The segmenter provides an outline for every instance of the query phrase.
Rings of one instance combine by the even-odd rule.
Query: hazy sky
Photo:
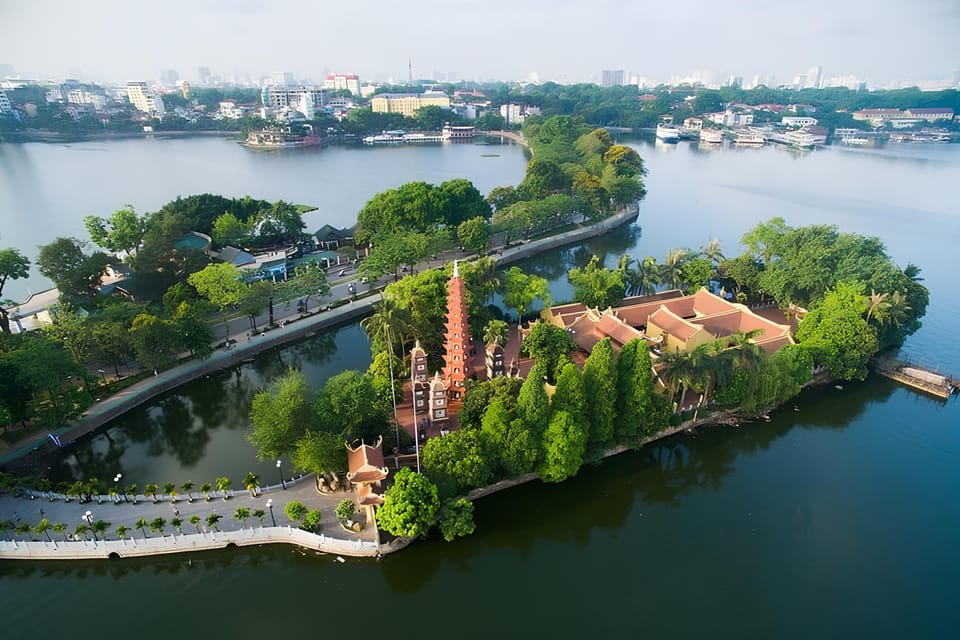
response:
[[[718,81],[733,73],[746,79],[775,74],[777,82],[789,82],[795,74],[819,64],[826,76],[850,74],[875,81],[944,78],[960,68],[960,0],[917,0],[885,3],[872,0],[691,0],[680,2],[613,0],[408,0],[404,1],[176,0],[149,3],[141,0],[0,0],[0,64],[12,64],[21,75],[33,78],[78,76],[87,81],[155,80],[163,69],[175,69],[184,80],[195,81],[201,65],[220,75],[248,74],[252,80],[274,71],[292,71],[300,78],[321,79],[326,71],[355,72],[372,80],[407,78],[407,60],[412,60],[414,77],[430,77],[434,71],[457,73],[457,79],[527,79],[535,71],[541,80],[599,81],[601,69],[619,69],[660,81],[705,69]]]

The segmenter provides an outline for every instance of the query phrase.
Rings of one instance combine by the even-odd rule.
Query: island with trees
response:
[[[471,500],[504,481],[560,482],[577,474],[583,465],[694,426],[761,415],[795,396],[817,373],[839,380],[864,379],[871,357],[895,347],[919,328],[929,300],[916,265],[895,266],[879,239],[846,233],[826,224],[793,228],[777,217],[759,224],[741,237],[744,253],[727,259],[717,241],[668,251],[664,259],[626,255],[609,268],[596,257],[567,272],[580,313],[604,313],[621,305],[703,295],[737,305],[771,307],[794,332],[775,351],[761,348],[762,332],[737,330],[680,350],[644,335],[619,342],[606,335],[585,349],[569,329],[550,321],[554,308],[546,280],[516,268],[498,269],[496,256],[486,256],[495,236],[506,245],[605,218],[644,195],[644,166],[637,153],[575,118],[556,116],[524,128],[534,155],[519,186],[495,188],[485,199],[466,179],[439,184],[412,183],[375,195],[360,212],[353,237],[367,255],[358,269],[369,277],[392,279],[362,325],[371,342],[372,363],[367,371],[344,371],[312,390],[301,373],[292,369],[257,394],[252,403],[250,440],[262,459],[288,454],[299,471],[315,474],[318,491],[343,484],[348,465],[344,444],[382,442],[398,455],[414,443],[418,472],[407,467],[390,475],[377,515],[378,527],[395,537],[414,538],[437,526],[447,541],[474,531]],[[206,358],[216,342],[210,320],[227,324],[230,309],[252,320],[277,301],[304,299],[325,289],[326,273],[315,265],[303,265],[286,282],[247,278],[234,266],[179,243],[189,233],[207,234],[215,248],[234,242],[271,248],[304,240],[297,207],[287,204],[205,195],[179,199],[144,217],[127,207],[106,219],[91,216],[86,222],[92,241],[109,252],[91,251],[79,239],[59,238],[42,249],[38,267],[56,282],[63,296],[48,330],[0,335],[0,417],[8,428],[15,423],[36,428],[72,419],[90,403],[91,367],[126,362],[132,354],[146,370],[162,370],[184,353]],[[457,428],[418,443],[393,420],[391,406],[411,393],[401,381],[411,379],[411,348],[424,349],[432,371],[441,366],[450,282],[462,280],[471,338],[483,348],[513,342],[528,366],[497,378],[469,380],[458,398]],[[104,293],[97,283],[121,253],[135,275],[130,285],[142,293],[137,302]],[[477,258],[461,264],[413,271],[427,257],[458,245]],[[0,283],[25,276],[29,262],[14,248],[0,252]],[[515,319],[487,303],[497,291]],[[216,483],[226,498],[229,478]],[[64,371],[77,375],[74,383],[63,382]]]

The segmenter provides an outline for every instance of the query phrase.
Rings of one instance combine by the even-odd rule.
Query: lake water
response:
[[[378,632],[401,637],[575,637],[613,632],[620,636],[865,637],[947,637],[958,628],[953,600],[960,569],[954,538],[960,524],[960,431],[956,399],[943,403],[873,377],[868,382],[808,391],[768,422],[677,437],[592,467],[560,486],[531,484],[477,502],[475,535],[451,544],[433,538],[380,561],[336,561],[284,547],[111,563],[0,563],[0,587],[6,599],[4,630],[14,638],[43,627],[45,635],[209,636],[356,632],[357,609],[369,607]],[[713,236],[733,255],[740,234],[760,220],[780,214],[791,225],[822,223],[883,238],[897,263],[918,262],[932,298],[924,326],[904,347],[912,358],[960,375],[960,347],[953,341],[960,223],[952,192],[960,177],[960,146],[891,147],[873,151],[827,149],[798,155],[780,149],[700,151],[687,143],[666,147],[632,141],[647,163],[649,192],[636,225],[585,244],[540,257],[528,266],[553,280],[554,299],[569,297],[564,272],[597,252],[611,262],[624,252],[661,257],[670,247],[703,245]],[[48,240],[25,224],[8,229],[9,203],[30,203],[51,233],[82,233],[83,208],[62,209],[73,198],[102,214],[129,202],[150,210],[180,193],[208,191],[318,204],[342,225],[375,191],[413,179],[471,178],[482,190],[519,181],[526,158],[517,147],[496,147],[499,158],[484,158],[490,147],[456,146],[385,149],[329,149],[301,154],[253,154],[222,140],[144,140],[76,145],[0,145],[0,177],[16,156],[37,179],[0,180],[3,244],[13,232],[38,244]],[[268,480],[275,469],[259,467],[244,439],[250,394],[292,364],[301,366],[315,385],[344,368],[365,368],[370,353],[359,327],[352,325],[266,355],[240,369],[195,382],[128,415],[54,465],[59,473],[110,476],[120,470],[133,482],[180,482],[257,471]],[[349,162],[356,171],[329,182],[329,170]],[[56,172],[64,173],[69,195],[48,186]]]

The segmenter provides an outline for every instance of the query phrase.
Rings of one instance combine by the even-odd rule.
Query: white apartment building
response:
[[[510,103],[500,106],[500,114],[505,120],[507,125],[522,123],[527,116],[540,116],[540,108],[527,105]]]
[[[361,96],[361,88],[359,76],[355,74],[329,74],[326,79],[323,85],[323,89],[334,91],[347,90],[353,95]]]
[[[130,101],[139,111],[158,117],[163,117],[165,110],[162,98],[154,93],[148,86],[146,82],[127,82],[127,95]]]
[[[325,94],[325,89],[317,87],[288,88],[275,86],[264,87],[260,94],[263,107],[276,111],[288,108],[299,110],[301,106],[310,104],[314,111],[322,109],[326,105]]]
[[[103,111],[107,106],[109,101],[105,95],[84,90],[81,88],[72,90],[67,93],[67,102],[80,105],[87,104],[92,105],[96,112]]]

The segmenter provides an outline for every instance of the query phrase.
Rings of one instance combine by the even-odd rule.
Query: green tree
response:
[[[262,509],[256,509],[252,511],[252,517],[257,518],[260,524],[261,528],[264,526],[263,519],[266,515],[266,511]]]
[[[578,348],[576,344],[565,329],[545,322],[537,322],[531,328],[529,333],[524,337],[521,347],[521,351],[528,354],[534,358],[538,364],[543,364],[544,375],[552,380],[556,372],[557,366],[561,359]]]
[[[602,309],[619,306],[623,299],[626,289],[622,272],[618,270],[606,269],[601,266],[598,258],[595,254],[584,269],[575,268],[568,271],[568,279],[574,288],[574,300],[592,308]]]
[[[258,392],[251,403],[250,416],[253,428],[246,438],[256,447],[259,459],[271,459],[292,451],[297,441],[306,431],[312,420],[312,408],[314,397],[302,372],[290,370],[274,382],[268,389]]]
[[[294,468],[304,472],[316,474],[318,482],[324,473],[333,472],[345,472],[347,468],[347,460],[343,437],[337,434],[319,431],[307,431],[296,443],[291,458]]]
[[[213,351],[211,344],[213,336],[211,327],[206,317],[202,304],[192,304],[182,301],[176,308],[169,322],[175,341],[179,348],[187,349],[192,355],[205,359],[211,355]]]
[[[193,482],[188,480],[181,485],[181,491],[186,494],[187,494],[189,503],[192,503],[193,501],[192,491],[195,486]]]
[[[504,289],[503,294],[504,304],[508,307],[516,310],[518,314],[518,332],[519,330],[519,320],[526,314],[534,300],[540,299],[545,306],[549,306],[551,299],[549,288],[549,284],[546,279],[535,275],[525,273],[517,267],[511,267],[505,274],[503,285]]]
[[[457,537],[467,536],[475,531],[475,525],[473,519],[474,504],[463,497],[446,501],[440,511],[439,524],[442,535],[447,542],[451,542]]]
[[[46,518],[42,518],[39,523],[33,526],[33,531],[39,535],[45,535],[48,541],[52,542],[49,532],[53,527],[53,524]]]
[[[216,477],[215,482],[216,490],[223,493],[223,499],[225,500],[229,499],[229,492],[232,481],[227,477]]]
[[[546,369],[541,363],[537,363],[530,371],[521,388],[517,400],[517,415],[522,421],[528,430],[535,434],[538,438],[548,426],[550,414],[549,400],[544,387],[546,383]]]
[[[553,414],[548,427],[543,436],[543,453],[538,472],[543,480],[547,482],[559,482],[575,475],[582,465],[587,443],[587,436],[583,428],[575,422],[569,414],[561,411]]]
[[[153,502],[155,503],[159,502],[158,494],[160,490],[159,485],[154,483],[149,483],[145,485],[145,496],[151,497]]]
[[[176,493],[175,488],[176,488],[174,483],[165,483],[162,490],[164,495],[168,495],[171,497],[171,501],[174,502],[176,501]]]
[[[140,530],[145,540],[148,537],[146,533],[146,529],[149,525],[148,521],[142,517],[135,522],[135,527]]]
[[[250,509],[246,507],[238,507],[234,513],[234,517],[241,525],[241,529],[245,529],[245,521],[251,517]]]
[[[484,450],[483,443],[479,433],[475,430],[455,431],[444,437],[429,439],[422,451],[422,460],[424,469],[433,482],[439,485],[445,485],[448,480],[452,480],[459,492],[483,486],[490,480],[492,473],[489,457]]]
[[[331,377],[319,393],[315,406],[316,419],[320,430],[332,433],[338,433],[348,442],[359,438],[370,444],[389,431],[389,400],[379,396],[371,375],[349,370]]]
[[[570,362],[563,366],[557,380],[556,388],[551,400],[551,406],[552,412],[562,411],[568,414],[577,422],[582,424],[586,419],[586,399],[581,372],[574,363]]]
[[[437,487],[425,476],[414,472],[407,468],[403,468],[394,475],[394,484],[384,493],[384,503],[378,513],[378,522],[383,529],[393,535],[409,537],[426,534],[434,522],[440,505]]]
[[[90,325],[85,318],[80,315],[72,304],[67,301],[57,304],[52,315],[53,322],[43,330],[62,345],[78,365],[85,365],[89,358],[92,347],[93,338]]]
[[[177,337],[174,329],[171,324],[153,315],[142,313],[134,318],[129,334],[139,363],[148,369],[160,369],[172,363],[176,359]]]
[[[344,499],[337,505],[335,512],[336,517],[341,521],[350,520],[356,512],[356,506],[353,500],[349,499]]]
[[[52,280],[62,294],[69,297],[90,297],[95,296],[102,277],[110,261],[109,257],[100,251],[89,255],[84,253],[84,243],[74,238],[59,237],[49,244],[40,246],[36,263],[41,274]]]
[[[485,442],[485,449],[489,455],[495,455],[498,467],[497,475],[513,478],[532,471],[538,460],[540,436],[529,429],[523,421],[515,418],[500,399],[494,398],[484,412],[480,428],[480,432]]]
[[[116,527],[115,531],[117,535],[120,540],[124,540],[130,531],[129,527],[122,524]]]
[[[254,225],[252,221],[241,221],[233,214],[229,212],[225,212],[215,219],[211,234],[213,240],[218,246],[235,245],[244,245],[249,240],[253,233],[254,229]]]
[[[112,523],[102,520],[97,520],[91,525],[91,529],[95,536],[99,535],[101,540],[106,540],[106,533]]]
[[[841,380],[861,380],[866,377],[868,359],[877,352],[878,344],[875,333],[864,317],[867,306],[867,300],[862,285],[838,282],[833,290],[828,291],[822,302],[812,309],[799,325],[796,335],[797,339],[805,348],[810,349],[818,363],[826,364],[831,374]]]
[[[601,450],[613,442],[617,399],[617,371],[610,337],[605,337],[594,346],[584,365],[582,374],[589,428],[589,442],[592,457],[600,454]]]
[[[192,514],[189,518],[189,522],[194,525],[198,533],[200,533],[200,529],[201,517],[197,514]]]
[[[489,345],[495,344],[501,346],[505,344],[507,340],[509,332],[509,326],[505,321],[498,319],[492,319],[485,324],[483,338],[484,344]]]
[[[207,527],[215,531],[219,531],[219,522],[223,516],[214,512],[209,514],[208,514],[205,520]]]
[[[467,250],[476,252],[479,258],[486,251],[490,244],[492,237],[492,232],[489,222],[480,216],[463,221],[457,228],[457,236],[462,246]]]
[[[500,401],[507,410],[512,411],[516,406],[517,398],[524,380],[512,377],[498,377],[491,380],[486,380],[481,382],[467,381],[467,388],[459,414],[460,429],[479,429],[485,412],[490,404],[496,400]]]
[[[685,249],[672,249],[667,252],[664,263],[660,267],[660,282],[672,289],[680,289],[683,284],[683,266],[690,256],[689,250]]]
[[[205,482],[200,485],[199,490],[204,496],[205,501],[208,502],[210,501],[210,493],[213,489],[213,485],[209,482]]]
[[[299,501],[294,500],[287,503],[284,508],[284,512],[290,521],[295,522],[299,522],[306,516],[308,509]]]
[[[198,292],[201,296],[209,301],[218,308],[221,314],[229,307],[240,304],[246,291],[247,285],[243,282],[239,271],[234,265],[227,263],[210,264],[200,271],[190,274],[188,281]],[[229,338],[228,320],[224,316],[225,341]]]
[[[30,261],[17,248],[5,248],[0,251],[0,302],[0,332],[10,334],[9,314],[6,308],[6,301],[3,297],[3,289],[8,280],[18,280],[29,276]]]
[[[132,205],[128,205],[118,210],[107,219],[92,215],[84,217],[84,225],[94,243],[114,253],[120,253],[135,254],[141,245],[146,231],[146,219],[138,216]]]
[[[320,529],[322,513],[319,509],[313,509],[315,510],[310,510],[303,516],[301,525],[304,530],[315,532]]]
[[[252,497],[257,497],[259,494],[260,484],[258,476],[252,472],[248,472],[243,481],[244,486],[248,491]]]
[[[652,362],[646,340],[635,338],[625,343],[617,358],[616,413],[615,438],[621,442],[630,442],[639,436],[651,434],[650,416],[653,411],[653,379]]]
[[[704,257],[692,257],[685,261],[682,266],[682,280],[684,290],[688,293],[694,292],[703,287],[707,286],[714,273],[714,269],[712,263]]]
[[[178,517],[171,518],[170,524],[176,529],[179,534],[183,535],[182,528],[184,522],[182,518]]]

